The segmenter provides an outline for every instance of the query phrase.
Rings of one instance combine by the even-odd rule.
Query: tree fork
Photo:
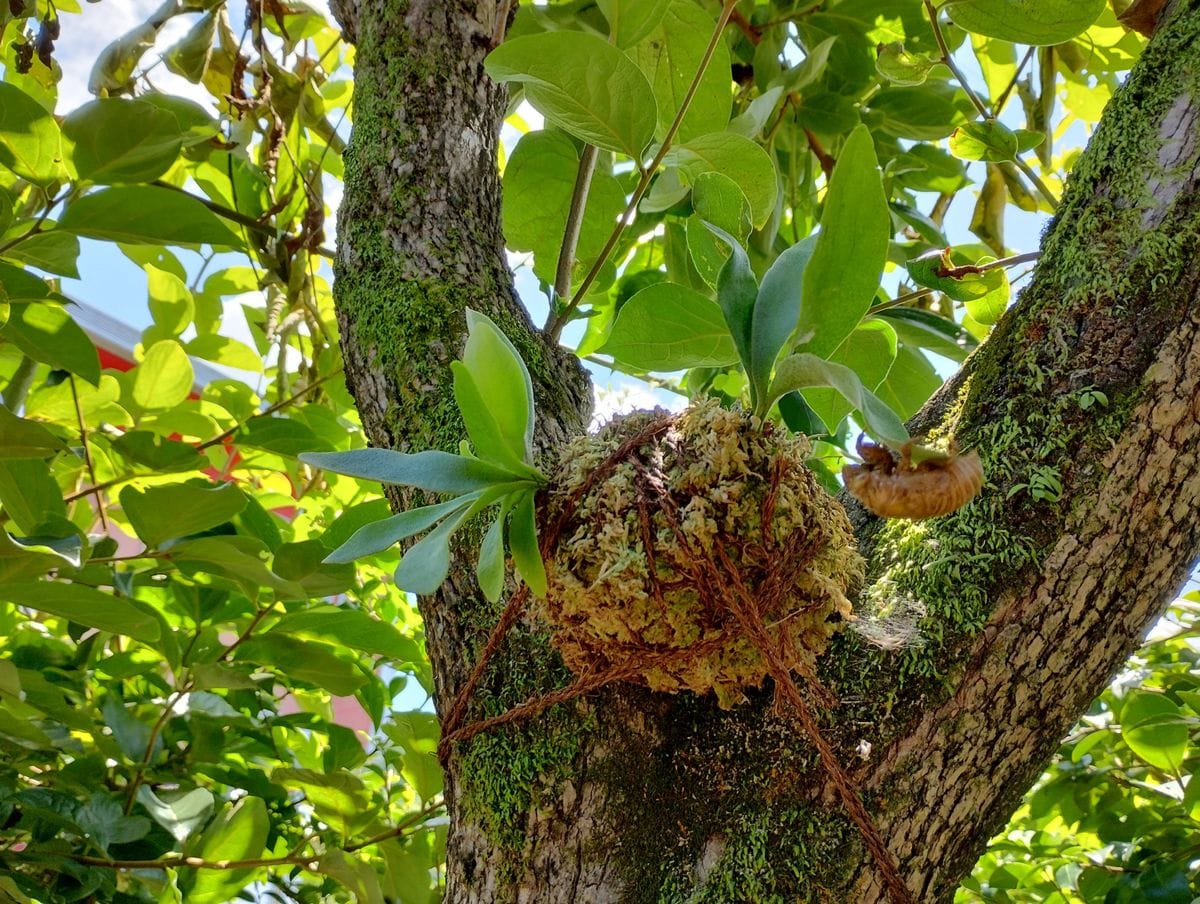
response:
[[[917,427],[980,449],[990,483],[979,500],[960,513],[920,525],[859,519],[873,577],[859,600],[864,611],[901,600],[923,610],[924,646],[884,652],[847,633],[825,657],[821,676],[845,702],[820,718],[844,763],[871,745],[855,775],[915,897],[947,901],[989,837],[1003,823],[1070,723],[1107,682],[1175,591],[1200,548],[1196,524],[1200,323],[1197,301],[1200,222],[1200,0],[1176,0],[1077,166],[1032,283],[980,351],[917,418]],[[710,901],[819,899],[881,901],[867,858],[799,726],[771,710],[769,689],[730,713],[693,696],[664,697],[632,687],[602,691],[589,703],[472,740],[449,760],[447,901]],[[355,5],[341,21],[357,41],[354,131],[347,156],[335,287],[349,382],[372,443],[399,448],[454,447],[461,437],[447,370],[465,334],[463,307],[483,309],[511,335],[533,372],[539,415],[538,447],[545,454],[584,425],[588,386],[575,360],[535,334],[514,296],[502,249],[495,147],[506,98],[481,70],[503,3],[372,0]],[[480,600],[465,556],[441,594],[421,601],[440,708],[444,712],[499,612]],[[545,642],[527,629],[521,641],[498,651],[505,677],[488,678],[496,698],[552,689],[563,674],[528,667],[545,653]],[[1083,405],[1086,393],[1102,393],[1108,405]],[[1050,475],[1063,489],[1032,493]]]

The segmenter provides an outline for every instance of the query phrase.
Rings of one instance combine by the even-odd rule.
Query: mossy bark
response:
[[[856,517],[872,568],[861,606],[922,611],[923,646],[889,653],[844,633],[823,660],[822,675],[843,700],[823,721],[862,788],[918,901],[944,901],[1048,758],[1067,726],[1102,688],[1173,594],[1200,549],[1195,501],[1200,495],[1200,129],[1200,0],[1177,0],[1077,166],[1033,282],[984,346],[918,417],[918,427],[980,450],[989,482],[979,500],[958,515],[914,525]],[[451,816],[447,900],[452,902],[879,901],[877,878],[799,727],[771,708],[769,690],[727,713],[705,698],[622,688],[477,739],[456,751],[447,777]],[[502,248],[494,151],[505,100],[481,67],[503,2],[342,0],[339,13],[357,40],[355,127],[346,162],[336,293],[349,381],[372,442],[397,448],[454,447],[461,436],[446,369],[464,335],[463,307],[487,311],[513,336],[535,375],[542,451],[582,428],[587,385],[574,361],[540,339],[514,300]],[[441,595],[421,601],[442,709],[459,685],[497,611],[475,598],[471,569],[463,562]],[[564,680],[563,670],[536,629],[522,627],[505,646],[474,712],[495,711]]]

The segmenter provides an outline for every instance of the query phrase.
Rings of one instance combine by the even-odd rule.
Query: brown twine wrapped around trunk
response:
[[[762,599],[771,600],[785,593],[790,582],[809,564],[817,545],[813,537],[791,537],[786,548],[777,550],[780,565],[752,593],[722,543],[712,543],[712,552],[697,548],[681,529],[677,504],[660,480],[635,457],[638,450],[670,429],[676,418],[669,416],[654,421],[622,443],[577,487],[541,537],[541,553],[546,560],[552,559],[560,537],[583,498],[621,462],[632,462],[639,476],[637,505],[652,586],[657,586],[651,508],[664,515],[681,548],[688,552],[691,582],[707,608],[731,613],[734,622],[716,636],[683,647],[664,650],[615,648],[606,655],[607,665],[585,669],[568,686],[530,699],[497,715],[462,724],[468,707],[490,661],[508,633],[523,614],[529,598],[528,586],[522,584],[509,600],[443,722],[438,757],[445,766],[452,745],[507,723],[538,715],[553,706],[576,699],[617,681],[633,679],[651,669],[708,655],[729,642],[728,631],[737,630],[749,640],[762,657],[775,683],[776,705],[789,704],[818,753],[820,761],[867,846],[890,898],[897,904],[912,904],[913,900],[882,837],[850,777],[820,729],[817,718],[792,678],[792,669],[798,671],[821,708],[832,709],[839,702],[808,667],[791,665],[764,622]],[[768,529],[785,463],[778,459],[762,504],[763,544],[775,543]],[[737,537],[721,537],[736,546]]]

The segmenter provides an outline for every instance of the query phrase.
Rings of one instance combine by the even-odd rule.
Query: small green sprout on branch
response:
[[[454,392],[473,449],[454,454],[432,450],[412,454],[383,449],[365,449],[333,453],[308,453],[299,457],[309,465],[333,472],[448,496],[445,501],[413,509],[363,526],[324,560],[329,563],[344,563],[382,551],[403,540],[425,533],[424,537],[405,552],[395,573],[398,587],[417,594],[432,594],[447,577],[450,566],[450,540],[455,531],[480,512],[495,509],[480,548],[476,575],[487,599],[497,601],[504,585],[506,540],[517,572],[535,594],[545,593],[546,576],[537,541],[534,496],[548,481],[533,465],[534,404],[531,378],[516,349],[490,318],[479,312],[467,310],[468,337],[461,361],[452,362]]]
[[[801,283],[804,271],[812,257],[816,240],[806,239],[781,254],[764,276],[761,287],[757,283],[746,252],[732,235],[709,223],[705,225],[730,247],[732,253],[718,278],[717,299],[748,379],[751,411],[759,417],[766,417],[774,405],[787,394],[814,387],[831,388],[843,396],[862,416],[865,428],[885,444],[898,448],[909,440],[908,432],[894,411],[864,386],[858,375],[850,368],[802,350],[779,358],[786,346],[803,348],[809,337],[795,335],[800,321],[800,295],[783,287]]]

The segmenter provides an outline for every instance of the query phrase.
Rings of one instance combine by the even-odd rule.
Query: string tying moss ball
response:
[[[557,541],[547,566],[548,594],[539,604],[566,665],[579,675],[615,669],[657,691],[715,692],[721,706],[728,708],[744,700],[744,689],[761,685],[769,670],[758,649],[768,641],[789,669],[808,675],[840,622],[852,616],[846,590],[862,580],[863,567],[845,511],[821,486],[805,463],[809,442],[746,413],[706,401],[674,417],[661,412],[639,413],[614,421],[597,435],[580,437],[567,445],[552,480],[543,519],[556,528]],[[749,638],[737,609],[755,608],[766,636]]]

